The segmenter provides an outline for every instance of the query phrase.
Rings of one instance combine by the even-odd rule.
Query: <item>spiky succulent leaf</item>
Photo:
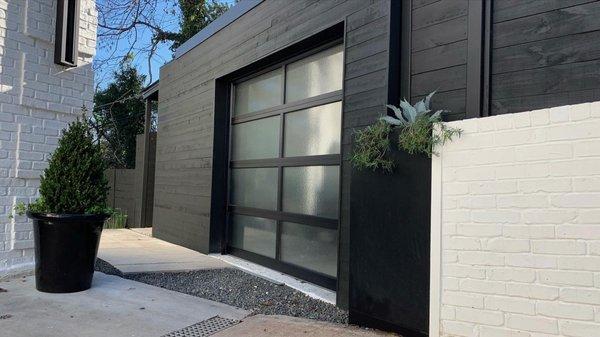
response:
[[[431,115],[430,119],[433,121],[436,121],[441,120],[441,114],[445,111],[443,110],[439,110],[437,111]]]
[[[386,122],[389,124],[397,126],[406,124],[406,121],[402,119],[397,119],[390,116],[384,116],[379,119]]]
[[[405,116],[407,121],[411,123],[415,121],[417,116],[417,112],[415,108],[407,101],[405,100],[401,100],[400,102],[400,106]]]
[[[388,109],[394,110],[393,111],[397,118],[403,121],[405,121],[405,119],[402,113],[402,110],[399,108],[393,105],[387,104],[389,105],[386,105]]]
[[[422,114],[429,110],[426,106],[424,100],[419,100],[414,106],[415,110],[416,108],[417,115]]]
[[[428,109],[430,109],[430,104],[432,96],[436,93],[436,90],[434,90],[434,91],[427,95],[424,101],[425,107]]]

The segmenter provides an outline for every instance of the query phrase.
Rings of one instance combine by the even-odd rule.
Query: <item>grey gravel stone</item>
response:
[[[109,263],[99,258],[97,258],[95,262],[95,270],[98,271],[102,272],[109,275],[113,275],[121,277],[123,277],[123,275],[120,270],[119,270]]]
[[[127,274],[123,277],[136,281],[200,297],[245,309],[257,314],[278,315],[285,315],[346,324],[348,320],[347,312],[325,302],[317,300],[284,285],[279,285],[237,269],[227,268],[219,269],[182,272]],[[96,270],[114,272],[109,264],[103,261],[96,264]]]

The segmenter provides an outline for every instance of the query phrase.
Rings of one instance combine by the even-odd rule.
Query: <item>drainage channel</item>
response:
[[[205,320],[181,329],[174,331],[162,336],[163,337],[201,337],[210,336],[220,331],[238,324],[241,321],[232,319],[225,318],[218,316],[213,317]]]

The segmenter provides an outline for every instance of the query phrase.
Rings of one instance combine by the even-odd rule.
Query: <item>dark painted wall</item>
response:
[[[411,101],[415,102],[435,89],[438,93],[434,100],[435,106],[442,107],[451,111],[446,118],[451,120],[464,118],[466,101],[467,55],[467,26],[469,0],[443,0],[439,1],[423,0],[413,0],[411,15],[411,65],[410,69],[411,77],[410,89]]]
[[[429,320],[430,221],[431,179],[431,159],[420,156],[413,156],[395,149],[391,152],[397,164],[392,174],[354,170],[352,174],[353,193],[351,199],[351,213],[350,316],[351,323],[376,327],[381,329],[395,331],[406,337],[427,335]]]
[[[514,1],[503,0],[494,2],[492,17],[492,47],[491,110],[492,114],[501,114],[590,101],[600,100],[600,1],[570,0]]]
[[[215,116],[215,79],[221,78],[290,46],[337,23],[345,20],[345,69],[342,150],[342,181],[338,293],[338,305],[347,307],[348,294],[350,183],[351,172],[349,164],[351,136],[353,128],[371,123],[380,115],[387,100],[389,13],[390,1],[386,0],[266,0],[186,54],[162,67],[160,75],[159,121],[160,129],[157,143],[154,218],[154,232],[157,237],[203,252],[210,251],[211,195],[213,171],[213,154],[214,124],[221,116]],[[220,232],[213,229],[213,236]]]
[[[432,90],[439,90],[433,106],[452,110],[446,116],[447,120],[465,118],[469,67],[478,67],[468,62],[469,45],[470,39],[487,39],[491,44],[489,60],[484,54],[482,62],[490,62],[490,73],[483,78],[484,83],[473,85],[477,87],[489,82],[490,88],[489,101],[482,102],[489,105],[489,115],[502,114],[599,100],[600,94],[600,1],[594,0],[499,0],[483,1],[491,6],[490,31],[482,36],[470,29],[469,21],[479,0],[412,0],[410,92],[411,101],[416,101]]]

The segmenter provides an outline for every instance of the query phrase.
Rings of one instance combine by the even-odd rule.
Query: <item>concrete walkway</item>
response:
[[[106,261],[124,273],[151,272],[167,272],[224,268],[231,267],[228,263],[186,248],[160,240],[151,237],[129,229],[103,229],[98,255],[99,258]]]
[[[68,294],[54,294],[42,293],[35,290],[34,280],[32,276],[11,279],[0,282],[0,336],[7,337],[59,337],[70,336],[93,337],[154,337],[158,337],[185,328],[216,316],[242,322],[215,333],[214,337],[336,337],[347,336],[351,337],[390,336],[394,335],[343,325],[285,316],[269,316],[261,315],[249,316],[249,312],[231,306],[117,277],[95,272],[92,288],[86,291]]]
[[[229,257],[214,258],[149,236],[148,230],[138,231],[126,229],[103,230],[98,256],[124,273],[198,270],[220,268],[238,268],[271,279],[275,282],[288,284],[289,280],[282,282],[274,273],[260,272],[261,267],[252,266],[247,262],[239,262],[237,258]],[[360,337],[389,335],[355,327],[286,316],[274,316],[256,315],[247,317],[239,324],[219,332],[215,336],[223,337],[236,336],[279,336],[284,337],[307,336],[353,336]],[[148,298],[144,291],[148,290],[156,298],[161,291],[170,294],[174,292],[135,282],[131,287],[138,289],[138,293],[119,290],[112,292],[110,286],[116,277],[96,273],[94,285],[105,289],[92,289],[90,294],[108,292],[105,296],[120,298],[127,306],[115,312],[99,307],[97,320],[104,316],[109,323],[121,325],[125,331],[138,334],[98,334],[104,336],[154,336],[143,332],[154,328],[135,330],[129,324],[140,326],[135,322],[141,314],[140,323],[144,325],[145,314],[150,312],[148,308],[155,308],[156,303],[137,303],[137,297]],[[246,312],[222,304],[222,307],[207,306],[213,302],[192,297],[206,303],[204,310],[182,300],[179,305],[182,315],[171,309],[167,304],[164,311],[152,311],[152,315],[157,322],[163,322],[173,331],[217,315],[227,318],[244,317]],[[71,306],[72,294],[53,297],[58,299],[51,308],[63,308]],[[315,287],[303,281],[304,285],[295,288],[304,292],[309,288],[308,294],[313,297],[322,298],[328,297],[310,287]],[[39,294],[33,288],[32,280],[28,280],[29,297]],[[199,314],[194,318],[185,316],[187,308],[191,312],[198,310]],[[35,300],[29,299],[23,310],[31,309]],[[130,323],[121,323],[119,317],[132,317]],[[75,329],[78,323],[64,327],[61,322],[60,327],[65,329]],[[174,301],[178,302],[178,296],[191,297],[183,294],[175,293]],[[81,333],[80,336],[97,336],[92,333],[88,334]],[[62,322],[66,318],[62,317],[52,317]],[[0,292],[0,304],[4,295]],[[75,302],[83,301],[75,296]],[[141,313],[138,307],[146,307]],[[0,305],[0,316],[3,313]],[[0,319],[0,327],[3,325]]]
[[[0,293],[0,335],[4,337],[60,337],[69,336],[110,337],[132,336],[157,337],[199,322],[217,315],[226,318],[239,320],[249,315],[247,311],[201,298],[163,289],[117,277],[96,272],[94,276],[93,287],[86,291],[69,294],[54,294],[42,293],[35,290],[34,280],[32,276],[7,280],[0,283],[0,287],[7,291]]]

